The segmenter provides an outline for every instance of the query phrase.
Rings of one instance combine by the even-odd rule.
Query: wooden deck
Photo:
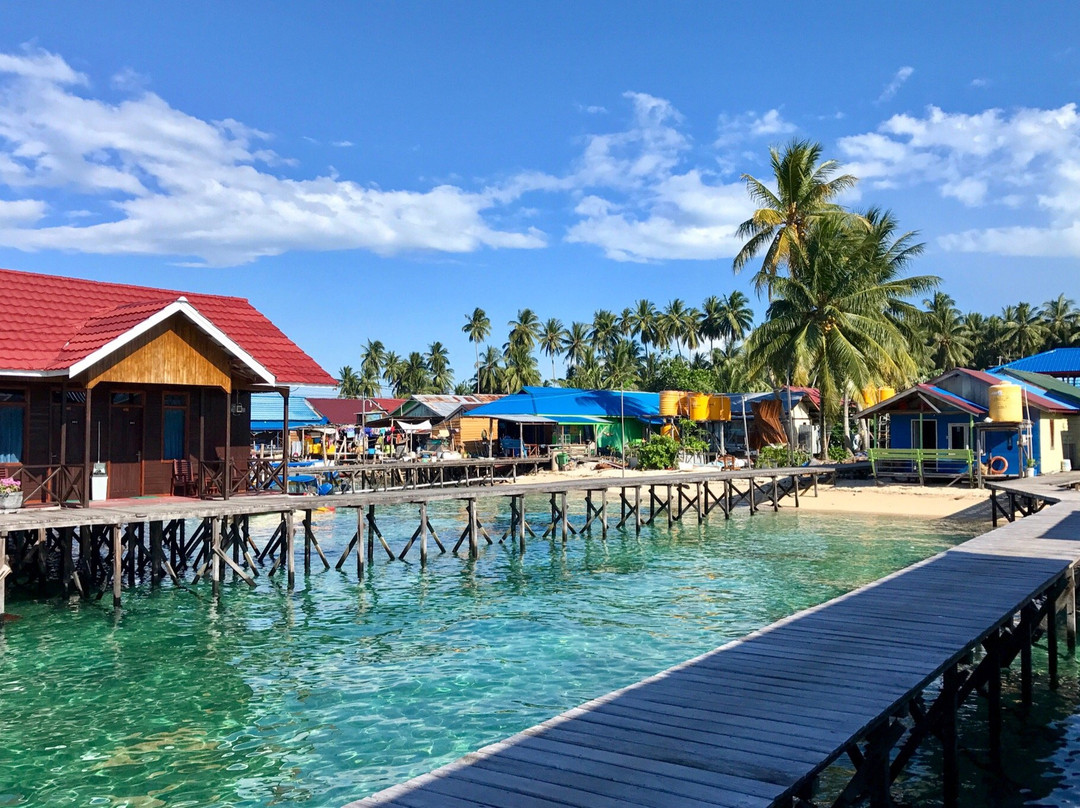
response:
[[[944,803],[955,806],[958,799],[956,709],[977,688],[988,694],[990,750],[999,756],[1001,727],[1000,668],[1020,656],[1025,701],[1031,700],[1031,643],[1048,617],[1051,686],[1056,685],[1058,607],[1066,609],[1068,644],[1075,647],[1075,564],[1080,557],[1080,492],[1059,489],[1051,478],[998,485],[1057,504],[822,605],[800,613],[638,683],[588,703],[437,770],[348,806],[577,808],[628,806],[725,806],[743,808],[789,805],[811,793],[818,773],[845,754],[857,769],[839,804],[888,805],[888,788],[924,738],[935,733],[944,743]],[[923,704],[924,690],[939,679],[942,685],[932,705]]]

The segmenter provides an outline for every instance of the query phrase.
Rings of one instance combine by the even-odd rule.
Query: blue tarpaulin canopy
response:
[[[596,424],[600,418],[617,418],[624,414],[628,418],[648,419],[659,414],[659,394],[646,392],[625,392],[605,390],[587,390],[572,388],[540,387],[525,387],[520,393],[506,396],[496,401],[471,409],[468,414],[472,417],[496,417],[506,414],[525,414],[545,416],[561,424]]]

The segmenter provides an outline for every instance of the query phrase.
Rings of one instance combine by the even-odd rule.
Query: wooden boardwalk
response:
[[[570,808],[705,806],[748,808],[792,805],[812,793],[816,776],[845,754],[857,771],[836,804],[888,805],[888,788],[923,740],[933,734],[944,743],[944,804],[958,803],[956,715],[958,705],[976,689],[987,694],[991,754],[1001,755],[1001,668],[1020,657],[1023,699],[1030,703],[1032,683],[1031,646],[1047,620],[1051,686],[1056,686],[1058,612],[1065,609],[1069,650],[1075,647],[1075,564],[1080,557],[1080,492],[1057,489],[1045,479],[1036,484],[1020,481],[1014,490],[1056,504],[846,595],[800,613],[638,683],[588,703],[437,770],[348,806]],[[940,680],[939,690],[923,691]]]

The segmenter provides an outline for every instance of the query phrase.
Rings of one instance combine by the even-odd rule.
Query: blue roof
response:
[[[282,413],[283,405],[281,396],[276,393],[252,393],[251,398],[251,431],[270,431],[283,429]],[[289,395],[289,427],[294,428],[327,424],[329,420],[318,414],[303,397]]]
[[[1080,375],[1080,346],[1070,348],[1058,348],[1008,363],[991,370],[999,370],[1003,368],[1053,375]]]
[[[571,388],[526,387],[519,394],[506,396],[498,400],[470,410],[468,415],[493,417],[518,414],[541,415],[557,419],[562,416],[618,417],[624,413],[627,417],[648,418],[659,415],[659,393],[599,390],[586,390]]]

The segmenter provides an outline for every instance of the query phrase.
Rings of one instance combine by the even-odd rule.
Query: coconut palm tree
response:
[[[828,452],[828,425],[840,416],[842,401],[848,392],[884,378],[908,382],[915,370],[907,350],[907,339],[899,324],[900,319],[918,311],[908,298],[934,288],[940,279],[930,276],[905,277],[902,270],[923,248],[913,242],[913,232],[897,236],[895,220],[887,212],[869,211],[862,225],[843,215],[818,217],[791,247],[792,272],[774,278],[774,296],[764,323],[751,335],[748,345],[753,370],[770,369],[781,379],[789,374],[794,384],[818,386],[821,398],[822,457]]]
[[[429,369],[424,357],[420,352],[415,351],[410,353],[408,357],[402,364],[399,378],[395,387],[395,396],[400,397],[411,394],[425,394],[432,390],[433,386]]]
[[[360,397],[360,380],[351,366],[347,365],[339,369],[338,394],[340,398],[354,399]]]
[[[696,321],[692,311],[681,299],[677,298],[669,302],[657,319],[662,341],[669,345],[674,342],[680,357],[682,356],[681,349],[681,343],[692,327],[696,327]]]
[[[753,311],[745,294],[736,290],[721,299],[719,334],[719,338],[723,339],[726,345],[743,341],[751,330],[753,322]]]
[[[622,390],[631,389],[640,381],[639,350],[638,345],[631,340],[621,339],[613,346],[609,360],[604,365],[604,386],[608,389]]]
[[[682,318],[682,325],[680,335],[681,342],[686,346],[688,353],[692,355],[700,347],[702,340],[701,326],[702,318],[702,314],[697,308],[688,308]]]
[[[715,341],[720,339],[722,331],[722,299],[714,294],[704,299],[701,310],[701,336],[708,341],[711,350],[714,346]]]
[[[368,340],[361,354],[361,375],[366,378],[373,378],[378,379],[383,373],[386,368],[388,355],[382,342],[378,340]]]
[[[518,311],[516,320],[509,321],[510,330],[509,337],[509,345],[513,347],[522,347],[527,351],[532,351],[536,344],[541,331],[541,322],[534,312],[529,307]]]
[[[530,350],[526,348],[524,344],[510,344],[504,354],[504,367],[502,377],[502,388],[505,393],[515,393],[527,386],[535,386],[541,384],[542,378],[537,366],[536,359]]]
[[[479,351],[479,344],[485,340],[491,333],[491,323],[483,309],[476,307],[472,314],[466,316],[467,323],[461,329],[467,336],[469,341],[473,343],[476,363],[473,367],[478,368],[480,360]],[[479,374],[477,374],[477,391],[479,394]]]
[[[1044,343],[1047,332],[1046,326],[1038,311],[1030,303],[1022,302],[1015,307],[1007,306],[1002,318],[1005,323],[1003,336],[1012,356],[1016,358],[1028,356],[1038,352]]]
[[[595,311],[590,336],[595,350],[601,353],[607,353],[613,347],[620,334],[617,316],[612,312],[604,309]]]
[[[569,379],[575,387],[590,389],[599,389],[603,387],[604,381],[604,366],[600,363],[592,349],[588,348],[586,354],[572,367]]]
[[[556,378],[555,363],[555,357],[562,352],[563,343],[566,333],[563,323],[558,318],[550,318],[543,325],[539,339],[539,344],[542,351],[551,358],[551,382],[553,386]]]
[[[563,338],[563,351],[571,367],[581,364],[584,358],[592,351],[588,325],[580,322],[573,322]]]
[[[480,359],[477,372],[477,382],[478,392],[492,394],[500,392],[503,388],[502,381],[502,354],[495,346],[486,346],[485,350]]]
[[[437,393],[446,393],[453,387],[453,372],[449,365],[449,355],[447,349],[438,341],[431,344],[427,353],[424,357],[426,365],[431,375],[431,385]]]
[[[382,375],[389,384],[391,388],[396,388],[400,382],[404,364],[400,356],[393,351],[386,352],[382,362],[383,370]]]
[[[1076,309],[1074,301],[1060,294],[1057,298],[1046,302],[1040,311],[1040,315],[1046,328],[1046,349],[1070,346],[1080,341],[1080,312]]]
[[[656,345],[659,339],[657,328],[657,310],[654,304],[646,299],[640,299],[632,310],[631,333],[642,343],[647,359],[649,355],[649,345]]]
[[[944,372],[969,363],[973,357],[973,345],[968,331],[952,297],[942,292],[937,292],[932,299],[924,300],[924,305],[927,309],[922,328],[930,358],[934,368]]]
[[[750,196],[759,207],[750,218],[739,227],[738,237],[748,239],[734,259],[733,268],[737,274],[752,258],[764,250],[762,265],[754,277],[754,288],[760,294],[764,289],[771,299],[773,283],[783,266],[790,264],[791,253],[801,243],[815,220],[824,214],[837,212],[839,208],[832,201],[843,191],[853,187],[857,181],[856,177],[846,174],[835,177],[840,165],[834,160],[821,161],[822,149],[820,144],[804,140],[793,140],[782,152],[775,148],[770,149],[770,159],[776,192],[762,181],[747,174],[742,176]]]

